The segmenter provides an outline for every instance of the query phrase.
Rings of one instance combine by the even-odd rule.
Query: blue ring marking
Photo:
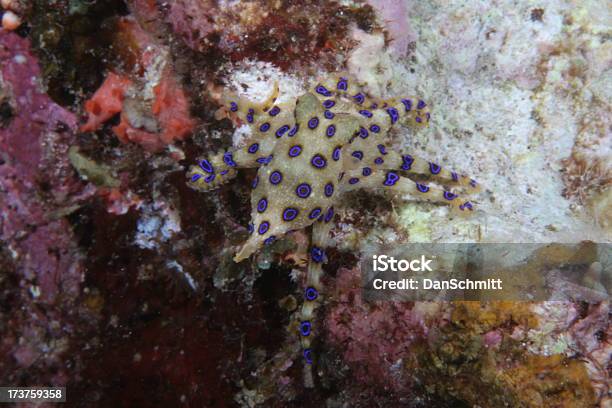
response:
[[[267,132],[270,128],[271,127],[270,123],[266,122],[261,125],[259,129],[262,132]]]
[[[265,239],[263,243],[265,244],[263,245],[271,245],[276,239],[277,238],[273,235],[271,235],[271,236]]]
[[[308,122],[308,127],[311,129],[316,129],[319,123],[319,119],[316,117],[312,117]]]
[[[353,177],[349,179],[349,184],[353,185],[358,183],[359,182],[359,178]]]
[[[407,154],[402,157],[403,161],[403,163],[401,167],[402,170],[410,170],[412,165],[414,161],[414,159],[411,155]]]
[[[324,221],[327,223],[332,219],[334,214],[334,210],[333,207],[330,207],[325,217]]]
[[[295,219],[298,216],[299,212],[296,208],[289,207],[284,210],[282,216],[284,221],[291,221]]]
[[[232,167],[236,167],[237,165],[234,161],[232,152],[228,151],[224,154],[223,158],[224,162],[229,166]]]
[[[370,127],[370,131],[374,132],[375,133],[379,133],[381,129],[380,126],[376,125],[377,124],[372,124]]]
[[[357,158],[358,160],[362,160],[363,158],[363,152],[361,151],[355,151],[350,155],[353,157]]]
[[[336,102],[334,100],[328,99],[330,100],[325,100],[322,104],[322,105],[325,109],[329,109],[335,106]]]
[[[321,213],[321,208],[317,207],[316,207],[309,213],[308,218],[310,219],[314,219],[318,217]]]
[[[372,171],[370,167],[364,167],[362,170],[362,175],[367,177],[368,176],[372,174]]]
[[[313,362],[312,357],[312,349],[308,348],[303,350],[303,356],[307,364],[312,365]]]
[[[302,321],[300,324],[300,334],[305,337],[310,335],[311,333],[312,326],[310,322],[308,321]]]
[[[316,92],[321,95],[329,97],[333,94],[323,86],[322,85],[318,85],[315,89]]]
[[[228,173],[230,171],[226,169],[227,170],[224,170],[219,173],[220,175],[221,176],[222,176]]]
[[[334,161],[338,161],[340,159],[341,147],[336,147],[333,152],[332,154],[332,158]]]
[[[407,112],[411,111],[412,107],[412,101],[409,99],[402,99],[401,101],[402,103],[405,107],[405,111]]]
[[[251,221],[247,226],[247,229],[250,235],[251,234],[254,232],[254,225]]]
[[[366,110],[360,110],[359,113],[360,114],[365,117],[370,118],[374,117],[373,116],[373,115],[370,111]]]
[[[251,188],[254,189],[257,187],[259,181],[259,177],[257,175],[253,180]]]
[[[377,147],[379,151],[382,155],[386,155],[387,154],[386,147],[382,144],[378,144]]]
[[[364,127],[360,127],[359,134],[359,135],[362,139],[366,139],[369,135],[369,133]]]
[[[365,96],[361,93],[359,93],[353,96],[353,98],[359,104],[363,104],[364,100],[365,102]]]
[[[203,180],[207,183],[208,183],[212,182],[215,178],[216,176],[215,174],[211,174],[208,176]]]
[[[309,301],[313,301],[317,299],[319,294],[318,295],[318,291],[313,287],[309,287],[305,290],[304,295],[305,299]]]
[[[374,162],[377,165],[381,165],[385,162],[384,161],[382,157],[379,157],[375,159]]]
[[[326,197],[330,197],[333,195],[334,191],[334,187],[333,183],[329,182],[331,183],[327,183],[324,188],[324,193]]]
[[[280,112],[280,108],[278,106],[274,106],[268,113],[269,115],[273,117],[279,114]]]
[[[458,197],[456,196],[458,195],[451,193],[453,192],[448,191],[444,191],[443,195],[446,200],[451,201]]]
[[[396,173],[392,172],[388,172],[386,176],[386,178],[383,184],[387,186],[391,186],[395,185],[400,178]]]
[[[297,124],[289,131],[288,136],[291,137],[295,136],[299,129],[299,124]]]
[[[429,162],[429,167],[431,174],[432,174],[436,175],[440,173],[441,169],[441,167],[435,163],[431,162]]]
[[[191,176],[190,182],[192,182],[193,183],[197,181],[202,177],[201,174],[195,174]]]
[[[238,110],[238,106],[236,102],[231,102],[230,105],[230,109],[232,112],[236,112]]]
[[[342,78],[338,81],[337,85],[337,89],[339,90],[346,91],[348,88],[347,78]]]
[[[204,172],[209,173],[209,174],[214,173],[214,169],[212,165],[208,160],[204,159],[200,161],[199,165],[202,169]]]
[[[422,100],[419,100],[417,105],[417,109],[421,110],[422,109],[426,107],[426,103]]]
[[[260,223],[258,230],[258,234],[260,235],[263,235],[269,230],[270,224],[268,221],[262,221],[264,222]]]
[[[477,184],[476,180],[472,179],[470,179],[470,184],[469,182],[470,186],[471,186],[475,188],[476,188]]]
[[[311,250],[311,258],[314,262],[319,263],[323,261],[325,253],[322,249],[315,246],[313,246]]]
[[[326,119],[330,119],[330,120],[334,118],[335,116],[336,115],[332,112],[328,110],[325,110],[324,112],[324,116]]]
[[[299,145],[294,145],[289,149],[288,154],[291,157],[296,157],[301,154],[302,150],[302,147]]]
[[[248,153],[252,154],[256,153],[259,149],[259,144],[257,143],[253,143],[248,149]]]
[[[326,134],[327,137],[332,137],[334,136],[336,132],[336,128],[335,125],[332,124],[327,127]]]
[[[276,137],[280,138],[281,137],[288,131],[290,130],[290,127],[287,125],[282,125],[275,133]]]
[[[453,181],[457,182],[458,180],[458,174],[455,172],[451,172],[451,177]]]
[[[295,191],[297,196],[301,198],[307,198],[311,195],[312,189],[310,185],[306,183],[303,183],[297,186]]]
[[[327,163],[325,158],[321,155],[320,154],[316,154],[312,157],[311,162],[312,166],[319,169],[325,168]]]
[[[471,202],[467,201],[459,206],[459,207],[462,211],[466,209],[470,210],[471,212],[473,209],[473,207]]]
[[[270,183],[274,185],[276,185],[280,183],[282,181],[283,177],[281,172],[277,171],[274,171],[270,174],[269,179]]]
[[[370,107],[370,109],[374,109],[378,108],[378,104],[376,103],[372,103]]]
[[[423,193],[427,193],[429,191],[429,187],[425,185],[418,183],[416,183],[416,186],[419,192]]]
[[[426,116],[427,123],[428,121],[429,123],[431,115],[430,114],[428,111],[425,116]]]
[[[273,155],[270,155],[266,157],[261,157],[256,159],[256,162],[262,164],[266,165],[271,162]]]
[[[268,206],[268,202],[266,198],[261,198],[263,199],[260,199],[257,205],[257,211],[260,213],[264,213]]]
[[[398,113],[397,109],[393,108],[387,108],[386,111],[389,115],[391,119],[391,123],[394,124],[398,121],[399,117],[399,113]]]
[[[249,109],[247,114],[246,117],[248,123],[253,123],[254,121],[254,111],[253,109]]]
[[[419,116],[418,115],[415,119],[416,122],[418,123],[422,123],[422,118]]]

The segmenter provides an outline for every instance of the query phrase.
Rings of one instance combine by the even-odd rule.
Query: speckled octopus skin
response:
[[[277,86],[267,100],[259,104],[230,95],[223,97],[224,111],[236,120],[251,125],[253,136],[244,147],[219,153],[202,160],[188,171],[188,183],[194,189],[205,191],[215,188],[234,177],[238,168],[259,168],[252,183],[250,237],[235,256],[237,262],[247,258],[261,247],[271,243],[288,232],[314,225],[306,287],[299,330],[302,341],[307,386],[313,383],[309,368],[313,360],[311,345],[314,329],[312,322],[315,306],[320,301],[322,264],[327,259],[324,250],[336,204],[341,203],[346,192],[358,189],[393,191],[419,200],[451,205],[461,212],[473,211],[473,204],[450,191],[450,187],[457,187],[463,191],[475,191],[478,187],[474,180],[442,168],[437,164],[420,159],[408,152],[394,152],[387,141],[390,128],[399,125],[417,128],[428,125],[430,114],[424,101],[413,98],[382,100],[370,97],[345,77],[339,76],[327,82],[318,83],[311,91],[288,103],[274,104],[278,91]],[[424,178],[436,182],[445,188],[425,184]]]

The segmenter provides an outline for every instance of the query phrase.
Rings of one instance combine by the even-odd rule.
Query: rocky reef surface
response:
[[[68,387],[68,401],[75,406],[302,406],[309,407],[436,406],[605,407],[610,405],[610,301],[588,303],[568,300],[551,302],[367,302],[360,289],[359,257],[366,251],[407,242],[501,242],[576,243],[572,248],[552,245],[532,255],[523,272],[528,277],[544,259],[554,259],[558,269],[571,260],[590,267],[600,284],[610,286],[610,265],[599,265],[597,244],[612,240],[611,74],[610,11],[604,1],[460,1],[371,0],[367,1],[224,0],[130,1],[20,0],[2,2],[7,22],[0,33],[0,358],[0,385],[52,385]],[[308,235],[298,231],[239,265],[231,259],[247,235],[251,171],[240,173],[234,182],[205,195],[188,189],[184,176],[187,166],[208,152],[240,143],[248,130],[216,117],[216,92],[221,86],[262,101],[277,80],[283,99],[300,95],[313,78],[328,76],[341,70],[367,85],[369,93],[384,98],[410,94],[425,98],[433,113],[429,128],[419,132],[399,131],[395,136],[397,148],[409,146],[421,156],[474,176],[485,187],[473,217],[453,217],[447,208],[418,202],[389,202],[360,194],[337,214],[325,280],[329,299],[320,310],[316,389],[304,388],[296,332],[291,322],[299,305]]]

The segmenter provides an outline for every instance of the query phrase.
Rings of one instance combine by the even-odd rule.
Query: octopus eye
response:
[[[308,127],[311,129],[316,129],[319,123],[319,119],[316,117],[312,117],[308,122]]]
[[[456,196],[458,195],[451,193],[453,192],[446,191],[445,190],[443,195],[446,200],[451,201],[458,197]]]
[[[388,186],[392,186],[396,184],[399,179],[399,177],[396,173],[392,172],[388,172],[386,176],[386,178],[384,182],[384,185]]]
[[[338,161],[340,159],[340,155],[341,149],[340,147],[336,147],[333,152],[332,154],[332,158],[334,161]]]
[[[366,139],[369,135],[368,131],[363,127],[360,127],[359,134],[359,135],[362,139]]]
[[[320,215],[322,211],[321,208],[317,207],[316,207],[309,213],[308,218],[311,219],[315,219]]]
[[[329,100],[325,100],[322,105],[323,105],[324,108],[329,109],[336,105],[336,102],[330,99]]]
[[[329,137],[333,137],[335,135],[336,129],[335,125],[329,125],[327,128],[326,132],[326,136]]]
[[[313,156],[311,160],[311,164],[316,168],[321,169],[326,167],[326,160],[322,155],[318,154],[317,154]]]
[[[274,106],[268,113],[269,115],[273,117],[279,114],[280,112],[280,108],[278,106]]]
[[[289,131],[288,136],[291,137],[295,136],[295,135],[299,129],[299,124],[297,124]]]
[[[259,149],[259,144],[257,143],[253,143],[248,149],[248,153],[252,154],[256,153]]]
[[[301,198],[308,198],[310,195],[312,190],[310,185],[306,183],[301,183],[303,184],[298,185],[296,189],[296,195]]]
[[[305,291],[305,292],[304,296],[306,300],[312,301],[318,298],[318,291],[313,287],[308,287]]]
[[[323,261],[324,255],[324,251],[321,249],[315,246],[311,249],[311,257],[313,261],[317,263],[321,263]]]
[[[334,191],[334,187],[333,183],[327,183],[324,188],[324,193],[326,197],[330,197],[332,196]]]
[[[361,151],[355,151],[350,155],[353,157],[357,158],[358,160],[362,160],[363,158],[363,152]]]
[[[274,171],[270,174],[269,179],[270,183],[274,185],[275,185],[279,184],[282,180],[283,177],[281,172],[277,171]]]
[[[432,162],[430,162],[429,165],[430,172],[435,175],[440,173],[441,169],[442,168],[438,165]]]
[[[402,170],[410,170],[414,160],[412,156],[407,154],[402,157],[403,161],[403,163],[401,167]]]
[[[399,114],[397,110],[398,109],[392,108],[385,109],[389,115],[391,119],[391,123],[394,124],[398,121],[399,117]]]
[[[260,223],[258,230],[259,235],[263,235],[268,231],[270,226],[269,222],[265,221],[261,222],[263,223]]]
[[[201,161],[200,161],[199,165],[204,172],[209,173],[213,173],[214,171],[213,167],[209,161],[205,159]]]
[[[291,221],[295,219],[298,216],[299,212],[297,209],[289,207],[284,210],[282,216],[284,221]]]
[[[401,101],[405,108],[406,113],[407,112],[411,111],[412,107],[412,101],[409,99],[402,99]]]
[[[293,145],[289,150],[288,155],[291,157],[296,157],[301,154],[302,148],[302,147],[298,145]]]
[[[312,329],[311,323],[308,321],[304,321],[300,323],[300,334],[303,336],[309,336],[311,332],[311,327]]]
[[[332,95],[332,94],[328,89],[321,85],[319,85],[315,88],[315,92],[321,95],[326,96],[328,97]]]
[[[425,185],[418,183],[416,183],[416,186],[419,192],[423,193],[427,193],[429,191],[429,187]]]
[[[257,211],[260,213],[264,213],[268,206],[268,202],[267,199],[263,198],[261,199],[260,199],[257,206]]]

